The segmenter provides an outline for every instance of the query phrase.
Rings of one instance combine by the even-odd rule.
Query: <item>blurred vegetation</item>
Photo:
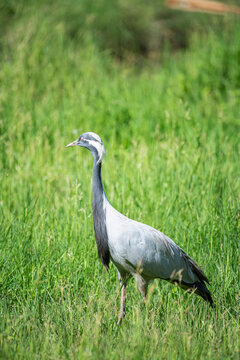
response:
[[[165,48],[176,50],[186,48],[193,31],[206,32],[211,29],[221,30],[224,22],[223,17],[215,15],[170,10],[165,5],[165,0],[152,0],[148,1],[140,0],[100,0],[96,1],[88,0],[57,0],[53,2],[46,0],[11,0],[7,1],[2,0],[0,7],[1,41],[9,41],[9,37],[14,33],[19,39],[34,35],[31,31],[33,25],[36,32],[40,30],[46,23],[52,36],[61,29],[65,41],[74,41],[77,46],[81,47],[85,41],[91,40],[99,50],[106,50],[119,60],[138,61],[147,58],[155,60],[160,60]]]

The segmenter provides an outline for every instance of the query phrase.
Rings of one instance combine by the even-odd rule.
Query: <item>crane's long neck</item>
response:
[[[110,255],[108,243],[108,239],[106,225],[106,210],[105,206],[107,199],[103,187],[101,175],[101,163],[97,163],[96,157],[93,157],[94,164],[93,165],[92,191],[93,218],[95,235],[98,251],[98,255],[101,260],[102,264],[107,268],[108,268],[110,260]]]

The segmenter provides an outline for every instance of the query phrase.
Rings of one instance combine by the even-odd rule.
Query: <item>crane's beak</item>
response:
[[[68,144],[66,147],[77,146],[78,144],[78,140],[76,140],[73,142]]]

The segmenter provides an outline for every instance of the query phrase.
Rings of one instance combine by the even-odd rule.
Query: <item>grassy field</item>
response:
[[[30,11],[5,28],[1,41],[0,68],[0,182],[1,186],[0,203],[1,218],[0,237],[0,358],[6,359],[238,359],[240,350],[240,285],[239,212],[240,50],[239,23],[232,18],[224,20],[224,31],[217,32],[209,27],[207,34],[192,36],[188,50],[174,55],[166,52],[162,64],[140,69],[126,63],[119,64],[108,51],[101,51],[95,42],[87,35],[81,40],[67,37],[63,22],[50,23],[43,13]],[[130,217],[160,229],[191,255],[203,269],[212,282],[210,287],[216,307],[213,311],[203,300],[194,295],[190,296],[171,284],[156,281],[150,288],[148,304],[146,308],[133,281],[129,281],[127,292],[127,315],[121,327],[117,327],[120,290],[115,269],[112,264],[108,275],[98,259],[93,229],[91,202],[91,154],[83,149],[66,149],[65,145],[74,140],[84,131],[94,131],[102,137],[107,152],[103,167],[103,181],[108,199],[120,211]]]

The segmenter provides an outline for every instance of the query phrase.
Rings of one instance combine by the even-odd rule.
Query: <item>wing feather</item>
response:
[[[193,272],[198,276],[201,281],[206,281],[209,285],[209,281],[208,279],[202,270],[191,257],[187,254],[180,248],[179,249],[183,255],[186,260],[189,264]]]

